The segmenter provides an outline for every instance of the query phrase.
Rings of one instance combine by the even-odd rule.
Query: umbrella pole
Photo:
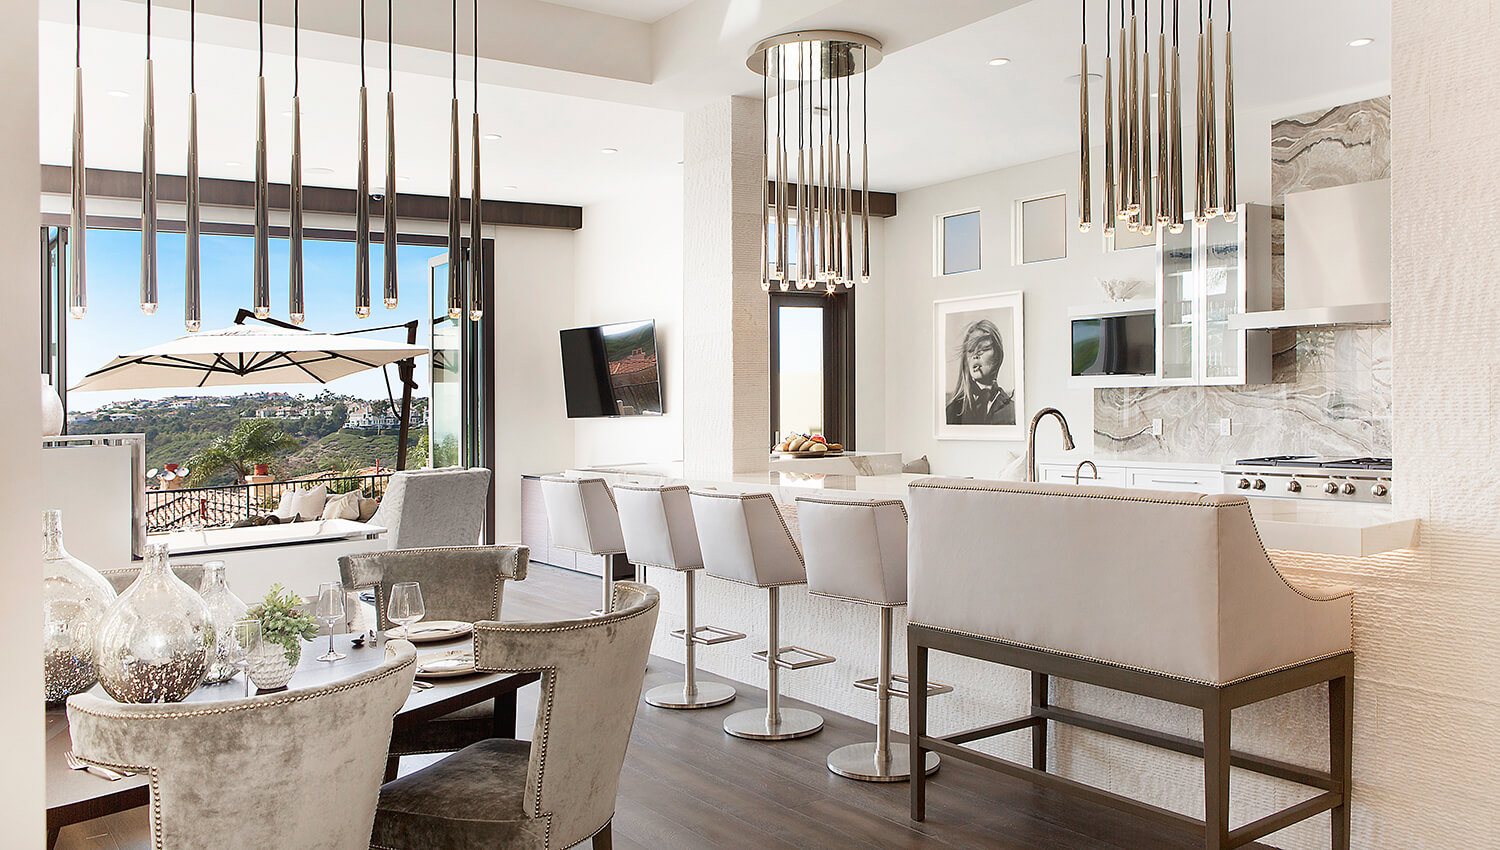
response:
[[[414,383],[415,357],[400,361],[399,372],[403,390],[396,471],[405,470],[408,451],[412,394]],[[415,345],[417,341],[418,323],[414,321],[407,324],[407,341],[409,345]]]

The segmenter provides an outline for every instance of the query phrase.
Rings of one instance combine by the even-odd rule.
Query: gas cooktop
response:
[[[1292,467],[1334,469],[1392,470],[1392,458],[1362,457],[1327,457],[1306,455],[1308,456],[1274,456],[1236,460],[1232,467],[1261,466]]]
[[[1298,456],[1284,455],[1239,460],[1223,468],[1226,492],[1243,491],[1248,496],[1390,504],[1392,462],[1391,458]]]

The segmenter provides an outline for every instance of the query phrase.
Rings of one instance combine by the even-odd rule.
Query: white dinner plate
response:
[[[419,656],[416,675],[422,678],[443,678],[469,675],[477,672],[474,657],[470,650],[449,650],[449,651]]]
[[[386,639],[404,639],[416,643],[421,643],[448,640],[469,635],[473,630],[472,623],[457,621],[438,620],[419,622],[413,625],[410,636],[405,628],[398,626],[385,631]]]

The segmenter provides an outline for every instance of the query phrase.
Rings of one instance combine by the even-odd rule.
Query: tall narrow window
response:
[[[821,434],[852,449],[854,433],[853,312],[853,290],[831,295],[812,291],[772,292],[770,297],[771,437],[773,443],[791,434]]]
[[[938,275],[949,275],[980,270],[981,251],[980,210],[968,210],[939,216],[936,231],[937,239],[936,263]]]

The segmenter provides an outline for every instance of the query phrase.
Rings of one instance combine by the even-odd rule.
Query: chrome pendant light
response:
[[[472,170],[470,202],[470,262],[469,285],[469,318],[473,321],[479,321],[483,318],[484,306],[483,300],[484,280],[482,242],[483,215],[482,210],[479,93],[479,0],[474,0],[473,99],[472,134]]]
[[[1118,60],[1117,100],[1115,104],[1117,137],[1117,177],[1115,218],[1117,222],[1128,222],[1130,217],[1128,210],[1131,178],[1129,132],[1129,107],[1130,99],[1129,79],[1130,55],[1127,51],[1125,1],[1120,0],[1117,52]]]
[[[383,256],[384,262],[383,299],[386,309],[395,309],[398,305],[397,222],[395,113],[394,104],[393,24],[393,0],[387,0],[388,78],[386,140],[386,172],[383,202]]]
[[[1237,216],[1237,178],[1236,171],[1234,81],[1232,49],[1232,8],[1233,0],[1226,0],[1226,27],[1224,41],[1225,80],[1224,85],[1225,112],[1224,127],[1224,189],[1223,214],[1226,221],[1233,222]]]
[[[1092,211],[1089,114],[1090,110],[1088,78],[1089,74],[1087,44],[1087,0],[1082,0],[1081,16],[1083,36],[1080,54],[1080,177],[1079,228],[1080,232],[1089,232],[1092,224]]]
[[[256,108],[257,134],[255,158],[253,307],[256,318],[268,318],[270,314],[268,190],[266,116],[264,62],[264,0],[259,0],[258,9],[259,53]]]
[[[198,139],[197,104],[195,81],[196,63],[196,0],[190,0],[190,82],[186,179],[185,297],[184,324],[189,333],[201,330],[201,218]]]
[[[462,318],[464,311],[462,236],[460,217],[460,183],[461,175],[459,119],[459,103],[457,93],[457,0],[452,2],[452,95],[450,115],[450,185],[448,219],[448,270],[449,290],[448,317],[456,322]]]
[[[765,293],[770,291],[772,281],[779,279],[779,274],[775,269],[775,262],[773,256],[773,230],[779,227],[780,215],[770,213],[771,200],[769,185],[771,173],[771,160],[772,154],[768,152],[762,159],[762,207],[768,211],[762,217],[762,254],[761,258],[762,274],[761,288]],[[762,111],[763,128],[769,134],[770,116],[769,76],[763,76],[762,81],[763,90]]]
[[[1182,135],[1183,123],[1181,93],[1180,50],[1179,36],[1180,26],[1180,0],[1173,0],[1172,25],[1172,60],[1169,114],[1171,139],[1168,150],[1171,191],[1171,203],[1169,213],[1169,231],[1173,234],[1179,234],[1185,229],[1185,185],[1183,175],[1183,142]]]
[[[75,111],[72,134],[70,183],[71,203],[69,234],[70,248],[70,285],[68,297],[69,313],[74,318],[83,319],[87,310],[86,283],[86,168],[84,150],[83,98],[83,74],[81,66],[81,0],[77,0],[75,7],[76,21],[75,44]]]
[[[1168,118],[1168,57],[1165,24],[1166,19],[1165,0],[1160,0],[1158,11],[1157,89],[1156,106],[1157,135],[1156,146],[1157,194],[1155,216],[1155,225],[1159,228],[1169,228],[1172,187],[1169,151],[1170,124]]]
[[[1211,219],[1223,213],[1220,201],[1218,177],[1218,131],[1216,90],[1215,45],[1213,3],[1209,0],[1206,39],[1206,86],[1204,126],[1206,130],[1205,157],[1206,170],[1205,179],[1207,194],[1206,218]]]
[[[1103,223],[1106,236],[1114,236],[1118,208],[1116,197],[1115,128],[1113,67],[1114,63],[1112,18],[1113,4],[1106,0],[1106,28],[1105,32],[1106,58],[1103,77],[1105,95],[1104,108],[1105,132],[1105,171]]]
[[[143,314],[150,315],[155,313],[159,304],[157,265],[157,183],[155,145],[154,78],[151,48],[152,1],[146,0],[146,44],[142,160],[142,200],[141,231],[142,243],[140,293],[140,306]]]
[[[1135,105],[1139,113],[1140,137],[1138,155],[1139,161],[1140,205],[1137,219],[1139,232],[1149,235],[1154,232],[1155,220],[1154,182],[1155,178],[1153,163],[1154,155],[1152,136],[1152,119],[1150,89],[1151,83],[1151,68],[1149,28],[1149,0],[1143,0],[1142,32],[1140,61],[1142,85]]]
[[[370,289],[370,208],[368,98],[365,51],[366,39],[366,17],[365,0],[360,0],[360,85],[358,103],[358,159],[355,215],[356,223],[355,294],[355,314],[358,319],[368,318],[371,312]]]
[[[300,104],[300,0],[294,0],[294,86],[292,102],[292,144],[290,186],[289,253],[289,321],[300,326],[305,320],[304,261],[304,213],[301,117]]]

